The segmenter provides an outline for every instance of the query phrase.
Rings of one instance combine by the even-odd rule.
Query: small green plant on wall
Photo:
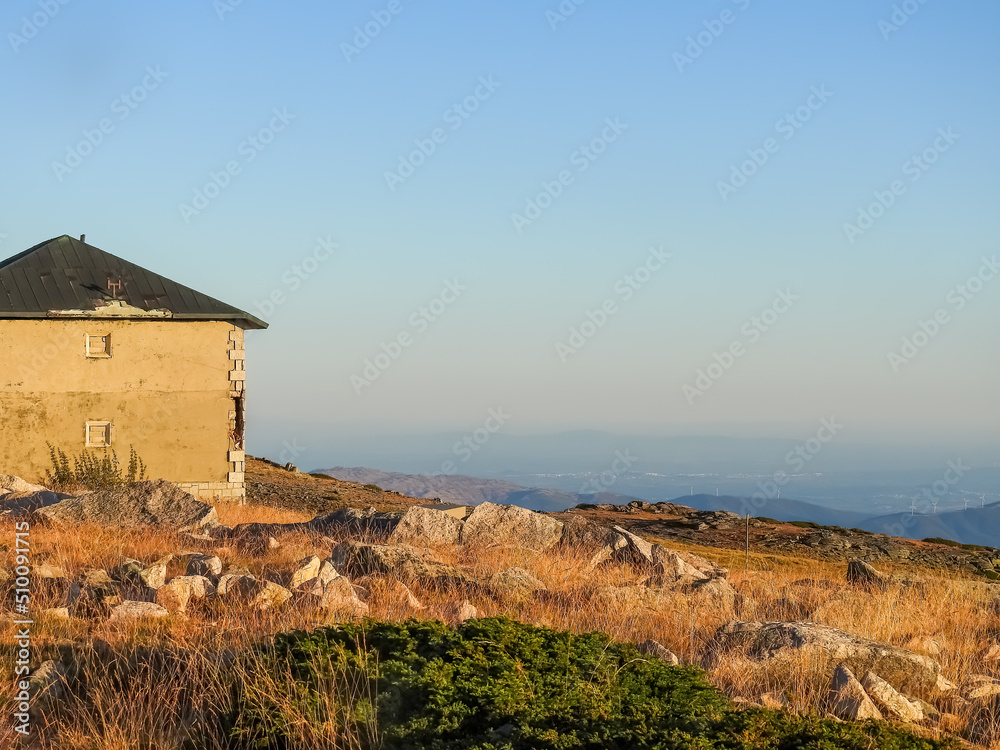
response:
[[[64,491],[84,489],[89,490],[105,490],[130,485],[147,479],[146,466],[131,445],[127,470],[122,467],[114,450],[105,451],[99,454],[85,451],[75,456],[69,456],[60,449],[47,442],[52,467],[46,471],[46,483],[51,489]]]

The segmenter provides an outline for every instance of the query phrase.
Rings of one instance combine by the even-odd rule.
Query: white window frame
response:
[[[87,448],[103,448],[110,447],[112,443],[112,423],[109,421],[87,421],[85,431],[85,443]],[[96,443],[92,441],[92,430],[96,427],[101,427],[106,428],[105,436],[107,437],[106,442]]]
[[[85,334],[85,356],[88,358],[111,358],[112,354],[112,338],[110,333],[102,334]],[[91,346],[91,339],[99,339],[101,338],[105,339],[104,351],[92,351]]]

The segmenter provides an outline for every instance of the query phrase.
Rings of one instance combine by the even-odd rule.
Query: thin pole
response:
[[[750,525],[750,515],[751,514],[747,513],[746,520],[746,538],[745,561],[745,572],[748,572],[749,562],[749,541],[750,533],[749,535]]]

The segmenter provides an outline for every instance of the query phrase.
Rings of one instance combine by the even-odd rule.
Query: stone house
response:
[[[244,499],[245,372],[244,330],[268,327],[254,316],[86,243],[65,235],[39,244],[0,263],[0,470],[38,481],[51,466],[48,443],[70,455],[113,450],[122,464],[127,464],[131,446],[147,465],[149,477],[167,479],[204,498]]]

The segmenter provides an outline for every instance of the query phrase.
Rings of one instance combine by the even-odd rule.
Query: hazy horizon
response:
[[[708,435],[807,441],[829,417],[843,425],[830,445],[878,444],[933,460],[947,452],[999,453],[996,325],[1000,312],[997,118],[1000,6],[980,1],[917,4],[900,18],[893,2],[781,7],[743,0],[679,7],[650,2],[419,6],[402,0],[358,5],[229,3],[101,8],[62,2],[40,23],[38,2],[12,2],[1,10],[5,143],[0,222],[0,259],[65,232],[266,319],[271,328],[247,335],[248,450],[275,457],[287,444],[309,446],[297,461],[319,466],[350,449],[351,436],[471,435],[502,409],[501,435],[543,435],[584,429],[629,436]]]

